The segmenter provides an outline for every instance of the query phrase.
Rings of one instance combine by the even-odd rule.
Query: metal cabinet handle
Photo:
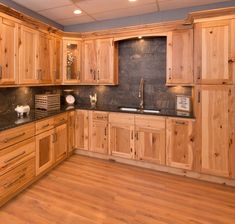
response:
[[[96,71],[94,69],[93,74],[93,79],[96,80]]]
[[[99,81],[100,77],[99,76],[100,72],[98,69],[97,74],[97,78]]]
[[[77,80],[80,80],[80,71],[78,71],[77,74]]]
[[[26,152],[27,151],[23,151],[23,152],[9,159],[4,161],[5,164],[7,164],[12,161],[19,157],[23,156]]]
[[[173,69],[169,68],[169,76],[168,77],[170,81],[172,78],[172,70]]]
[[[15,184],[24,177],[25,177],[26,174],[25,173],[21,175],[16,179],[9,183],[4,184],[4,187],[5,189],[10,187]]]
[[[132,141],[134,137],[134,131],[132,129],[131,136]]]
[[[27,133],[24,132],[20,134],[13,137],[4,139],[3,141],[4,143],[8,143],[8,142],[16,139],[25,135]]]
[[[183,121],[176,121],[175,123],[178,125],[185,125],[187,123]]]
[[[106,137],[107,135],[107,128],[106,126],[104,131],[106,132],[104,133]]]
[[[50,126],[49,122],[48,124],[47,124],[43,126],[42,126],[41,130],[42,129],[46,128]]]
[[[199,90],[198,95],[198,103],[202,102],[201,101],[201,92]]]
[[[0,79],[2,79],[2,66],[0,64]]]
[[[136,138],[137,142],[139,139],[139,134],[140,133],[136,132]]]

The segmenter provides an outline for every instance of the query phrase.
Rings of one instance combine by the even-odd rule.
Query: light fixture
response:
[[[136,2],[138,0],[129,0],[129,2]]]
[[[77,9],[72,12],[77,15],[82,13],[83,12],[79,9]]]
[[[142,36],[137,37],[140,39],[142,39]]]

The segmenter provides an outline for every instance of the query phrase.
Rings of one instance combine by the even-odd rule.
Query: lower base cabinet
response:
[[[166,123],[167,131],[167,136],[166,157],[166,165],[173,167],[190,170],[194,169],[193,168],[193,164],[195,160],[194,139],[194,124],[195,122],[193,120],[181,119],[168,118]]]
[[[135,150],[137,154],[137,159],[153,163],[165,165],[165,143],[166,135],[165,118],[149,116],[140,116],[136,115],[135,118]]]
[[[75,111],[72,111],[68,113],[68,132],[67,134],[68,138],[67,136],[68,142],[68,152],[69,154],[73,152],[75,148]]]

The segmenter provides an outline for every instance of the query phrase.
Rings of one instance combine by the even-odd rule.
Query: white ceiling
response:
[[[155,12],[161,11],[202,5],[221,2],[231,1],[233,0],[138,0],[135,2],[130,2],[127,0],[12,0],[15,2],[40,14],[64,26],[69,25],[77,24],[86,23],[118,18],[138,15]],[[74,15],[73,11],[79,8],[84,12],[79,15]]]

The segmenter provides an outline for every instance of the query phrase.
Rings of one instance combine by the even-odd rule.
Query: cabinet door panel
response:
[[[66,157],[67,155],[68,144],[67,143],[67,123],[64,124],[59,126],[55,128],[55,141],[54,145],[55,157],[55,162],[60,160]]]
[[[75,112],[73,111],[71,112],[69,112],[68,117],[68,151],[69,153],[73,151],[75,148]]]
[[[15,23],[9,20],[2,18],[0,24],[0,30],[1,34],[0,43],[0,84],[13,84],[17,83],[17,71],[18,65],[17,61],[18,57],[18,25]]]
[[[167,121],[167,146],[166,150],[167,158],[167,165],[174,167],[191,170],[193,167],[194,156],[193,151],[193,143],[194,139],[193,134],[193,121],[184,120],[176,119],[170,119],[170,117]]]
[[[89,146],[89,137],[88,139],[89,131],[89,120],[88,111],[81,110],[77,110],[79,111],[76,111],[75,130],[75,142],[76,148],[86,150],[88,150]]]
[[[62,40],[60,38],[54,37],[52,40],[52,46],[53,50],[52,55],[53,56],[52,61],[53,65],[52,66],[52,71],[54,83],[59,84],[63,83],[62,82],[62,72],[61,74],[62,66]]]
[[[138,159],[159,164],[165,164],[165,129],[161,130],[149,129],[148,128],[136,127],[136,144],[135,144],[138,157]]]
[[[37,31],[34,30],[23,26],[21,26],[20,42],[19,53],[19,62],[20,60],[19,67],[19,83],[22,84],[33,84],[38,83],[38,81],[36,75],[36,54],[37,48],[36,50],[37,44],[36,46],[37,40]]]
[[[167,84],[193,84],[193,30],[191,29],[187,29],[189,30],[184,30],[174,31],[168,35],[167,58],[167,63],[168,67],[167,76]]]

